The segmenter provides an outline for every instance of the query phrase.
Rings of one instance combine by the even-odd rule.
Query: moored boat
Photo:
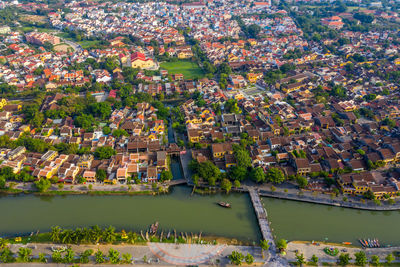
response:
[[[227,208],[231,208],[231,207],[230,203],[224,202],[218,202],[218,206],[219,205],[222,207]]]

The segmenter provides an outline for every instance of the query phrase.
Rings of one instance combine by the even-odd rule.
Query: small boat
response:
[[[366,247],[367,246],[364,240],[360,239],[359,240],[359,241],[363,247]]]
[[[218,206],[219,205],[222,207],[227,208],[231,208],[231,207],[230,203],[224,202],[218,202]]]
[[[342,244],[347,245],[351,245],[353,243],[349,242],[342,242]]]
[[[157,232],[159,224],[157,221],[156,223],[151,225],[150,228],[150,234],[155,234]]]

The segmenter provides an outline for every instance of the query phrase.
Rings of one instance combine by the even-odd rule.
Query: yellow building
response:
[[[131,57],[131,67],[134,68],[147,69],[152,68],[156,65],[155,64],[152,59],[148,58],[142,53],[136,52]]]
[[[0,102],[0,109],[2,109],[6,104],[7,106],[7,100],[3,98],[2,98]]]

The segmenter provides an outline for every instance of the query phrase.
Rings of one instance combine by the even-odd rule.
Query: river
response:
[[[368,211],[314,204],[287,200],[283,200],[268,198],[263,198],[263,203],[267,210],[273,232],[277,239],[282,238],[289,240],[298,240],[338,242],[351,242],[359,246],[358,238],[376,238],[380,240],[381,245],[400,245],[400,229],[397,224],[400,220],[400,211]]]
[[[195,194],[191,196],[191,187],[179,186],[172,189],[171,194],[156,196],[98,196],[78,195],[43,197],[39,197],[32,195],[4,196],[0,198],[0,209],[1,213],[0,228],[0,236],[13,235],[18,235],[38,230],[42,231],[49,231],[51,226],[57,225],[67,228],[71,228],[98,225],[104,227],[112,225],[119,229],[140,231],[148,228],[150,224],[158,221],[161,229],[168,231],[175,229],[179,232],[196,233],[201,232],[205,235],[229,237],[248,242],[259,242],[260,234],[251,205],[249,196],[242,194],[221,194],[204,196]],[[219,201],[225,201],[233,204],[231,209],[222,208],[215,203]]]

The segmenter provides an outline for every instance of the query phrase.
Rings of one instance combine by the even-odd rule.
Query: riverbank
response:
[[[163,184],[159,184],[155,187],[149,184],[116,185],[98,184],[76,184],[72,185],[68,184],[53,184],[49,189],[44,192],[39,192],[35,187],[33,183],[14,183],[8,183],[8,188],[0,190],[0,193],[7,194],[32,194],[40,196],[65,195],[156,195],[168,193],[169,187],[168,183]]]
[[[113,245],[104,245],[100,244],[92,245],[73,245],[69,246],[75,255],[70,263],[80,263],[79,255],[88,250],[92,250],[92,256],[88,256],[89,266],[97,261],[93,253],[101,251],[105,258],[105,264],[109,260],[108,256],[110,249],[117,251],[120,259],[119,263],[123,265],[125,263],[122,255],[126,254],[130,264],[135,263],[135,265],[140,264],[163,266],[192,265],[216,265],[214,264],[228,265],[229,261],[228,257],[233,251],[237,251],[245,255],[250,254],[254,257],[254,265],[260,265],[263,261],[260,247],[220,245],[177,244],[166,244],[149,242],[143,245],[131,245],[127,244]],[[53,254],[52,247],[61,247],[50,243],[30,243],[26,245],[11,245],[10,248],[15,255],[21,247],[32,249],[32,254],[34,259],[38,258],[39,253],[43,253],[48,262],[51,262],[51,255]],[[63,266],[62,264],[56,266]]]
[[[364,251],[368,259],[370,259],[372,255],[377,255],[381,260],[381,262],[385,262],[385,258],[388,254],[392,254],[393,252],[400,251],[400,247],[382,248],[372,248],[362,249],[358,247],[351,245],[347,245],[331,243],[318,242],[314,243],[302,241],[290,241],[286,250],[286,255],[282,256],[290,262],[296,262],[296,254],[303,254],[307,262],[311,261],[311,257],[315,255],[319,258],[319,262],[332,263],[337,263],[338,258],[341,253],[349,253],[352,259],[350,262],[354,263],[354,254],[360,251]],[[337,256],[331,256],[325,253],[324,250],[325,247],[332,248],[330,247],[336,248],[340,251]],[[396,258],[395,263],[400,263],[400,259]]]
[[[232,187],[231,192],[248,193],[250,187],[258,191],[260,196],[288,200],[318,204],[362,210],[377,211],[395,211],[400,210],[400,202],[390,204],[386,202],[380,202],[379,206],[373,201],[351,196],[346,196],[346,201],[343,200],[344,195],[334,196],[330,194],[325,194],[321,193],[315,194],[313,192],[295,189],[279,188],[270,189],[272,185],[265,184],[260,186],[252,184],[248,185],[245,184],[238,188]],[[203,194],[214,194],[224,192],[221,188],[214,186],[209,186],[205,184],[200,184],[195,187],[194,193]]]

